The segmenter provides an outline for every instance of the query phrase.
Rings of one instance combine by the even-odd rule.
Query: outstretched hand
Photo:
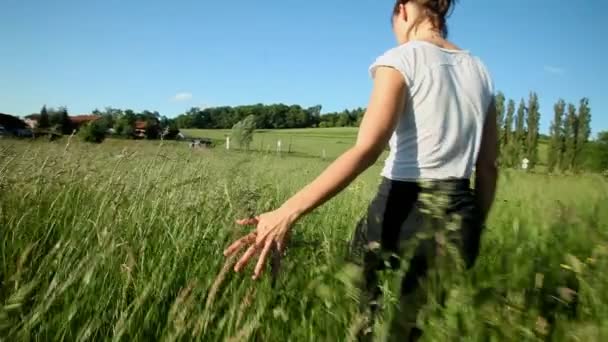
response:
[[[275,247],[281,253],[284,251],[292,225],[296,222],[297,216],[288,212],[282,208],[274,211],[265,213],[250,219],[237,220],[237,224],[242,225],[256,225],[255,231],[237,240],[233,243],[223,252],[226,257],[233,256],[240,252],[244,247],[248,247],[234,268],[235,272],[239,272],[246,267],[250,260],[257,255],[259,255],[252,279],[257,280],[261,275],[271,250]]]

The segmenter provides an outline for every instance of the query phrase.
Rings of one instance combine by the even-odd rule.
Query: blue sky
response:
[[[67,105],[74,115],[109,106],[124,108],[157,110],[171,118],[194,106],[234,105],[256,103],[297,103],[306,106],[322,104],[325,112],[366,105],[371,87],[367,67],[378,55],[395,44],[389,21],[393,0],[309,0],[305,1],[285,0],[234,1],[204,0],[144,1],[103,0],[0,0],[0,111],[22,115],[38,111],[43,104],[51,106]],[[497,88],[516,101],[533,90],[540,95],[542,115],[541,130],[546,132],[553,115],[553,103],[560,97],[577,104],[581,97],[590,97],[594,132],[608,129],[608,98],[606,91],[608,51],[605,41],[608,32],[605,21],[608,3],[603,0],[560,1],[549,0],[460,0],[449,22],[451,38],[455,43],[481,57],[493,73]]]

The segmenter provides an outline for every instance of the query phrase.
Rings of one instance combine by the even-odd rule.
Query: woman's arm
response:
[[[494,202],[498,176],[497,160],[498,152],[498,139],[495,102],[493,100],[487,113],[483,131],[480,149],[476,164],[475,181],[475,196],[477,204],[482,216],[482,220],[485,221]]]
[[[367,110],[360,127],[356,144],[337,159],[316,179],[288,200],[277,210],[260,215],[254,218],[238,221],[241,225],[256,225],[256,231],[236,241],[223,253],[227,256],[233,256],[246,246],[250,246],[234,267],[237,272],[244,268],[253,256],[260,254],[254,273],[254,280],[259,277],[271,248],[276,245],[282,251],[285,246],[285,240],[292,225],[300,218],[332,198],[351,183],[355,178],[373,164],[381,154],[394,130],[400,114],[404,109],[407,90],[404,78],[400,72],[390,67],[378,67],[375,73],[373,89]]]
[[[307,213],[326,202],[350,184],[355,178],[369,167],[374,164],[384,149],[393,132],[398,119],[398,115],[403,110],[406,87],[403,76],[393,68],[381,67],[376,71],[374,86],[367,111],[361,123],[356,144],[337,159],[315,180],[287,201],[283,206],[287,211],[298,217]]]

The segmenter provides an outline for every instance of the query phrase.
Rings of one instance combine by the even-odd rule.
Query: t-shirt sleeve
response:
[[[370,66],[369,71],[371,77],[374,78],[376,71],[379,67],[390,67],[395,69],[401,73],[408,84],[411,86],[413,82],[414,66],[414,61],[412,56],[405,50],[401,48],[395,48],[388,51],[376,59],[374,63]]]

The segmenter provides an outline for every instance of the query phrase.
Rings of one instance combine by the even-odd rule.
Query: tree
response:
[[[311,119],[311,127],[316,127],[318,126],[320,122],[320,118],[322,110],[322,105],[316,105],[316,106],[308,108],[307,110],[310,115]]]
[[[60,109],[59,107],[60,118],[60,122],[62,134],[68,135],[73,133],[73,129],[74,129],[72,122],[69,116],[67,107],[61,107]]]
[[[244,119],[235,124],[232,128],[232,137],[239,148],[249,150],[250,145],[253,140],[253,135],[256,128],[255,123],[255,118],[252,114]]]
[[[98,120],[102,120],[106,126],[106,127],[110,128],[114,128],[115,123],[117,118],[121,118],[118,116],[116,116],[116,117],[111,114],[108,113],[104,113],[100,116],[102,117]]]
[[[175,120],[170,120],[165,128],[165,130],[163,136],[164,139],[176,139],[180,131]]]
[[[102,120],[96,120],[89,123],[82,128],[79,133],[81,137],[85,142],[96,143],[100,143],[104,141],[106,137],[106,133],[108,129]]]
[[[597,149],[598,153],[597,154],[597,158],[599,166],[599,170],[604,171],[608,171],[608,131],[603,131],[598,134],[598,138],[596,142]]]
[[[579,165],[586,170],[594,172],[601,172],[605,175],[608,175],[608,131],[604,131],[599,133],[596,140],[587,142],[582,149],[579,159]]]
[[[513,162],[516,158],[514,156],[514,138],[513,128],[515,108],[515,103],[513,99],[509,99],[508,103],[506,116],[504,121],[504,125],[502,129],[502,138],[500,139],[502,142],[502,148],[500,152],[501,158],[501,163],[507,166],[513,166]]]
[[[504,145],[511,144],[513,137],[513,128],[515,108],[515,104],[514,100],[510,99],[508,103],[507,113],[504,122],[504,126],[502,132]]]
[[[564,133],[562,125],[565,108],[566,105],[563,99],[559,99],[557,103],[554,106],[554,117],[553,121],[551,125],[550,133],[551,133],[549,149],[548,160],[548,172],[554,172],[555,168],[560,166],[564,149]]]
[[[146,120],[146,126],[145,131],[146,139],[153,140],[159,139],[161,135],[161,127],[159,122],[156,118],[152,117],[148,117]]]
[[[495,102],[497,117],[497,122],[498,132],[499,138],[501,145],[504,145],[502,130],[504,125],[505,125],[505,97],[503,93],[499,91],[495,97]]]
[[[528,104],[527,127],[527,138],[525,146],[526,146],[526,156],[529,160],[529,168],[532,169],[534,168],[538,161],[538,152],[539,130],[540,115],[538,97],[536,93],[532,92],[530,95]]]
[[[137,117],[133,110],[125,110],[122,115],[119,116],[115,121],[113,127],[117,135],[125,137],[133,137],[135,130],[135,124]]]
[[[338,116],[338,120],[336,122],[336,127],[346,127],[350,125],[350,116],[348,112],[349,111],[344,111]]]
[[[525,129],[526,115],[526,108],[525,103],[523,99],[521,99],[517,112],[516,121],[516,125],[514,151],[515,155],[514,162],[519,163],[523,158],[526,151],[526,133]]]
[[[568,104],[567,110],[566,117],[564,121],[564,128],[563,132],[564,138],[564,148],[562,162],[562,170],[572,170],[574,166],[574,163],[576,156],[577,130],[578,132],[578,118],[576,114],[576,107],[572,104]]]
[[[134,128],[132,123],[130,123],[128,118],[126,117],[121,117],[114,125],[115,134],[120,136],[127,137],[132,137],[134,133]]]
[[[586,97],[580,100],[578,112],[577,121],[576,148],[575,159],[574,164],[577,169],[580,161],[579,158],[583,149],[589,140],[591,133],[590,122],[591,124],[591,111],[589,105],[589,101]]]
[[[44,106],[43,106],[40,113],[40,118],[37,127],[43,129],[47,129],[50,127],[50,123],[49,116],[46,105]]]
[[[61,108],[57,109],[53,108],[47,108],[47,110],[49,121],[49,127],[55,128],[55,130],[59,132],[61,129],[61,124],[62,120],[61,115]]]
[[[293,105],[295,106],[290,106],[286,113],[285,124],[286,128],[300,128],[305,127],[307,119],[304,111],[299,105]]]

